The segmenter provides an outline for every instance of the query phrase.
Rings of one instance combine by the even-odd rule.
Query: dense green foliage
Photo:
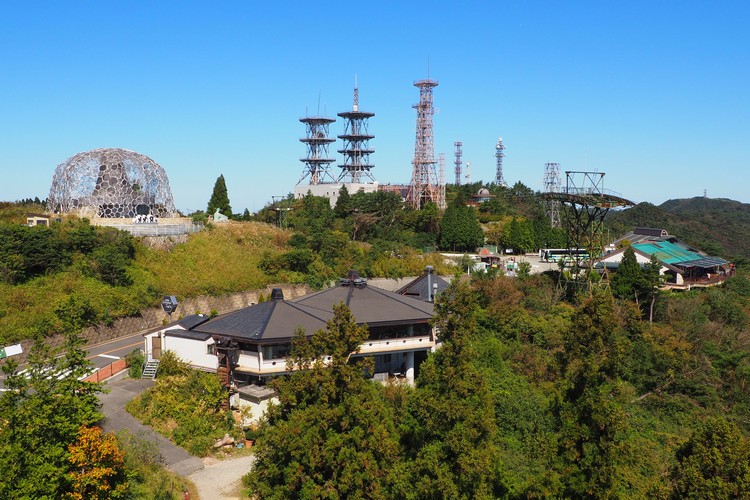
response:
[[[451,205],[446,210],[441,221],[440,240],[440,246],[444,249],[454,251],[467,251],[472,252],[484,243],[484,235],[472,207],[461,205]]]
[[[275,385],[279,392],[279,404],[273,407],[266,421],[259,431],[260,439],[256,451],[257,460],[252,472],[244,479],[252,492],[263,498],[314,498],[329,497],[334,493],[341,498],[388,498],[387,475],[398,453],[393,415],[377,387],[364,378],[363,371],[372,370],[371,363],[350,363],[351,354],[357,351],[368,335],[367,328],[357,326],[348,308],[342,304],[334,307],[334,318],[328,322],[327,329],[316,332],[309,339],[300,331],[295,339],[290,360],[296,370],[289,378],[276,380]]]
[[[228,195],[228,193],[223,173],[216,180],[206,211],[207,215],[213,215],[216,211],[218,209],[220,213],[228,217],[232,217],[233,215]]]
[[[6,376],[4,383],[5,390],[0,397],[0,462],[0,498],[62,498],[65,493],[75,490],[69,474],[75,470],[75,464],[70,459],[69,445],[75,444],[82,426],[90,426],[102,420],[97,397],[101,385],[78,380],[88,373],[90,366],[80,338],[69,332],[62,352],[51,352],[43,342],[36,342],[29,356],[28,364],[24,373],[20,373],[16,363],[11,359],[4,362],[3,369]]]
[[[281,400],[258,435],[259,469],[246,479],[250,489],[267,497],[296,495],[346,497],[366,466],[378,468],[377,489],[358,491],[356,496],[367,498],[733,498],[749,496],[750,344],[747,334],[747,312],[750,305],[750,282],[742,276],[730,279],[723,288],[679,294],[655,293],[652,323],[640,297],[629,291],[616,296],[608,288],[595,288],[569,302],[548,276],[530,275],[520,279],[497,276],[477,276],[471,284],[455,283],[438,298],[435,321],[443,345],[420,366],[415,387],[362,385],[368,369],[352,363],[345,379],[314,365],[322,353],[333,352],[338,335],[302,344],[295,359],[301,368],[313,369],[278,382]],[[347,433],[368,422],[374,433],[389,432],[381,447],[397,438],[399,445],[384,462],[372,454],[365,461],[358,453],[386,450],[369,441],[352,442]],[[343,457],[359,457],[359,464],[329,469],[341,456],[331,454],[329,440],[336,443]],[[345,388],[357,402],[356,410],[335,387]],[[337,346],[341,353],[356,346],[358,338],[347,347]],[[634,268],[636,287],[644,282]]]
[[[209,453],[215,440],[237,430],[230,412],[221,409],[221,402],[228,397],[217,376],[218,375],[190,369],[172,353],[168,355],[166,351],[160,362],[159,372],[155,385],[128,403],[127,410],[143,422],[151,426],[194,455],[203,456]]]

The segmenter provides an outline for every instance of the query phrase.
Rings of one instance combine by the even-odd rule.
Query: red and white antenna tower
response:
[[[413,106],[417,111],[416,137],[415,150],[413,162],[412,177],[407,196],[407,202],[414,209],[420,209],[428,202],[435,202],[441,209],[439,202],[439,189],[436,172],[434,154],[433,118],[434,113],[433,102],[433,90],[439,82],[428,79],[416,81],[414,85],[420,89],[420,102]]]
[[[455,147],[454,155],[455,161],[454,159],[455,170],[454,168],[455,178],[455,183],[457,187],[461,185],[462,158],[462,142],[457,141],[453,143]]]

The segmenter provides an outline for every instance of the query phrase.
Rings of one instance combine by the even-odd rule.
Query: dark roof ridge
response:
[[[372,290],[379,294],[392,299],[397,300],[408,307],[420,312],[425,312],[414,305],[410,301],[415,300],[420,304],[424,303],[424,301],[396,293],[397,292],[391,292],[373,287]]]

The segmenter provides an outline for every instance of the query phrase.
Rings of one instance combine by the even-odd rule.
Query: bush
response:
[[[140,349],[136,348],[124,358],[127,366],[128,366],[128,371],[129,377],[134,379],[141,378],[146,361],[143,353]]]
[[[173,351],[168,350],[163,352],[159,360],[158,376],[165,377],[171,376],[186,375],[190,370],[187,363],[176,355]]]

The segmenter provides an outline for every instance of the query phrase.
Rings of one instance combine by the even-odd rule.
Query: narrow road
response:
[[[121,380],[108,382],[105,387],[110,391],[105,394],[100,394],[99,398],[102,404],[102,412],[105,417],[103,425],[104,430],[112,432],[127,430],[133,434],[137,434],[156,443],[167,469],[185,477],[203,468],[203,463],[201,459],[193,456],[183,449],[173,444],[166,438],[149,427],[143,424],[125,410],[125,404],[152,385],[153,380],[134,379],[126,378]],[[208,496],[204,498],[212,498]]]

